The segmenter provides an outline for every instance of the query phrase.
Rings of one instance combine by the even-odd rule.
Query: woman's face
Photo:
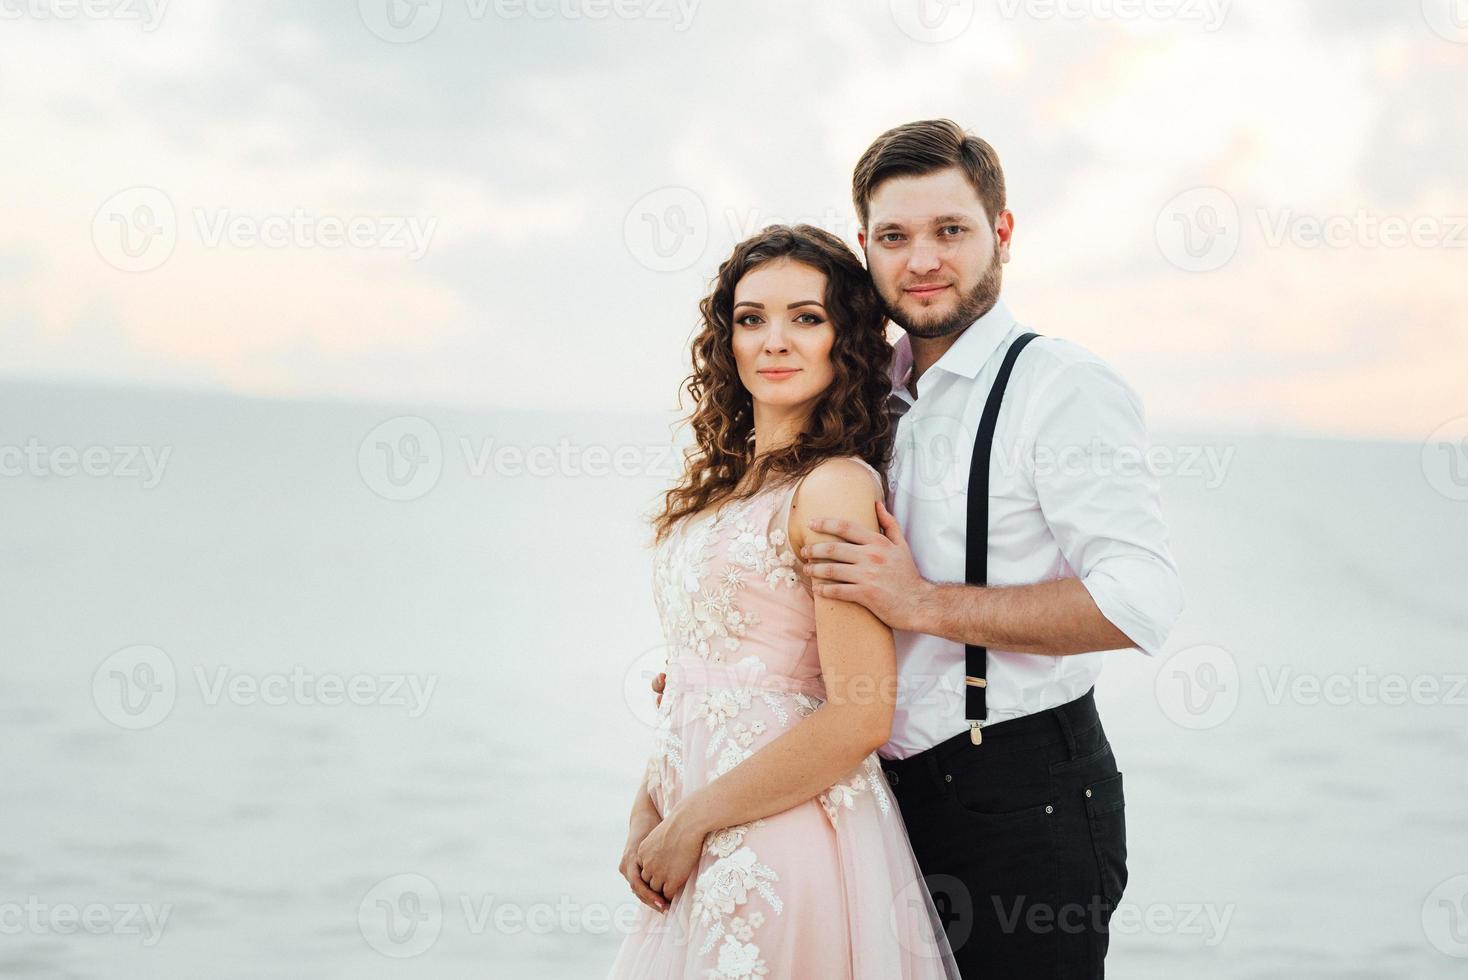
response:
[[[836,333],[823,302],[828,280],[823,272],[790,259],[778,259],[761,265],[743,275],[734,290],[732,347],[739,374],[756,403],[792,409],[813,401],[835,380],[830,356]]]

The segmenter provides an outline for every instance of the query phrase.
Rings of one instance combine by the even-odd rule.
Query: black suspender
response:
[[[1008,350],[986,401],[974,445],[968,481],[967,504],[965,580],[970,585],[987,585],[988,561],[989,475],[994,436],[1002,400],[1016,360],[1025,347],[1039,335],[1027,332],[1014,340]],[[987,719],[986,689],[987,685],[987,648],[980,645],[965,645],[965,708],[973,745],[981,744],[981,727]]]

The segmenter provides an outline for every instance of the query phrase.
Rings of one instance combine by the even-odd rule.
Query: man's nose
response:
[[[928,245],[917,245],[910,251],[907,267],[908,271],[917,274],[926,274],[937,268],[940,263],[936,249]]]

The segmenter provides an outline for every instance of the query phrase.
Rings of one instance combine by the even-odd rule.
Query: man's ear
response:
[[[1014,231],[1014,215],[1008,209],[1001,211],[996,221],[994,230],[1002,261],[1007,263],[1010,257],[1009,253]]]
[[[860,248],[864,251],[866,247],[866,237],[864,228],[859,228],[857,232],[857,240]]]

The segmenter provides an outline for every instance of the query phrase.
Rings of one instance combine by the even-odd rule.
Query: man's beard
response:
[[[991,262],[973,289],[963,296],[952,314],[940,320],[916,320],[906,314],[890,301],[886,303],[889,318],[914,337],[925,339],[944,337],[960,332],[992,309],[999,298],[1002,282],[1002,263],[997,241]]]

